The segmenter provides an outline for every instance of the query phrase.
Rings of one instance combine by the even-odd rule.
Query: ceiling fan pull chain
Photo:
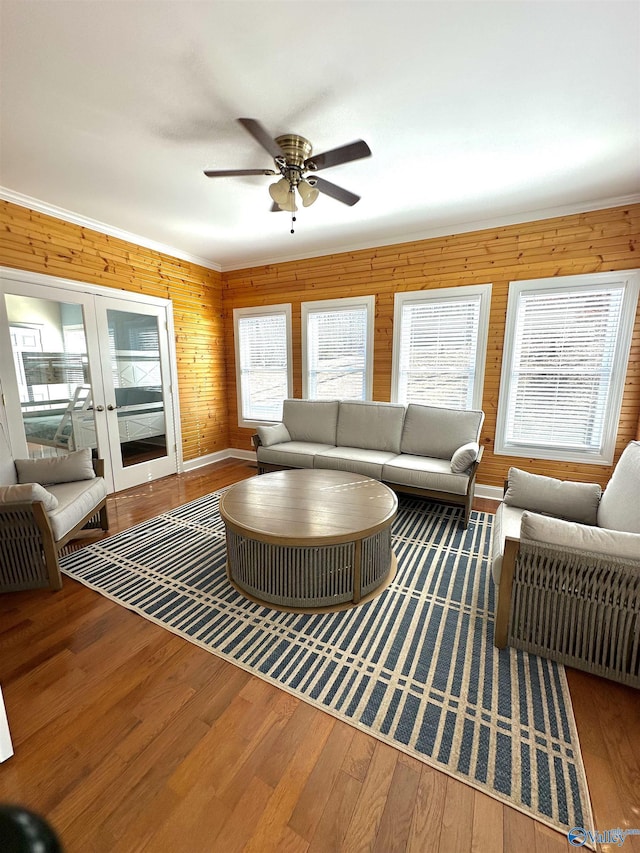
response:
[[[295,200],[294,187],[292,183],[290,186],[290,191],[293,204],[291,206],[291,229],[290,233],[293,234],[295,233],[294,228],[294,223],[296,222],[295,209]]]

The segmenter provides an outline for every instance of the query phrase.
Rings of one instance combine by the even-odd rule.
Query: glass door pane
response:
[[[112,473],[116,491],[177,472],[177,451],[172,390],[167,306],[101,295],[94,298],[104,393],[104,415],[100,415],[106,422]]]
[[[157,316],[128,311],[109,309],[106,311],[109,342],[110,369],[114,390],[114,401],[107,404],[107,409],[112,412],[114,405],[116,411],[120,459],[123,467],[167,456],[167,441],[158,320]]]
[[[96,456],[97,445],[83,306],[76,303],[6,293],[5,299],[8,318],[12,353],[18,388],[21,416],[30,457],[61,455],[82,447],[90,447]]]

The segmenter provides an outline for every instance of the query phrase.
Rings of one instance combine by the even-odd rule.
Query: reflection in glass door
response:
[[[160,344],[157,316],[117,310],[107,309],[107,318],[111,376],[114,388],[114,402],[107,404],[107,409],[115,405],[121,462],[124,468],[140,462],[167,456],[166,426],[162,382]]]
[[[19,395],[21,415],[30,458],[61,454],[83,447],[96,448],[95,423],[92,406],[92,387],[88,361],[84,318],[82,305],[54,300],[8,294],[5,298],[9,324],[11,343]],[[82,425],[81,436],[78,428],[78,424]]]

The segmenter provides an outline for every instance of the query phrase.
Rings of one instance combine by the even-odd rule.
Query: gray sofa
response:
[[[599,485],[557,480],[510,468],[504,498],[496,513],[492,544],[492,571],[497,601],[494,643],[497,647],[512,646],[640,688],[640,441],[633,441],[625,448],[603,493]]]
[[[465,507],[464,526],[467,526],[471,509],[477,468],[483,452],[478,442],[485,414],[481,411],[445,408],[412,404],[406,406],[380,402],[342,401],[321,401],[289,399],[284,401],[283,422],[258,428],[254,437],[259,473],[287,468],[316,468],[342,470],[365,475],[384,482],[397,491],[415,494]]]

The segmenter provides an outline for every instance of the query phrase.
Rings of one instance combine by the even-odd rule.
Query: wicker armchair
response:
[[[5,438],[0,428],[0,593],[37,588],[61,589],[62,583],[58,556],[68,543],[77,536],[80,530],[108,530],[106,486],[103,477],[103,460],[91,460],[91,450],[79,450],[65,456],[39,460],[13,460]]]
[[[625,450],[602,497],[598,486],[556,480],[510,469],[504,501],[498,510],[494,532],[492,572],[498,590],[494,640],[496,647],[512,646],[636,687],[640,687],[640,461],[640,442],[632,442]]]

